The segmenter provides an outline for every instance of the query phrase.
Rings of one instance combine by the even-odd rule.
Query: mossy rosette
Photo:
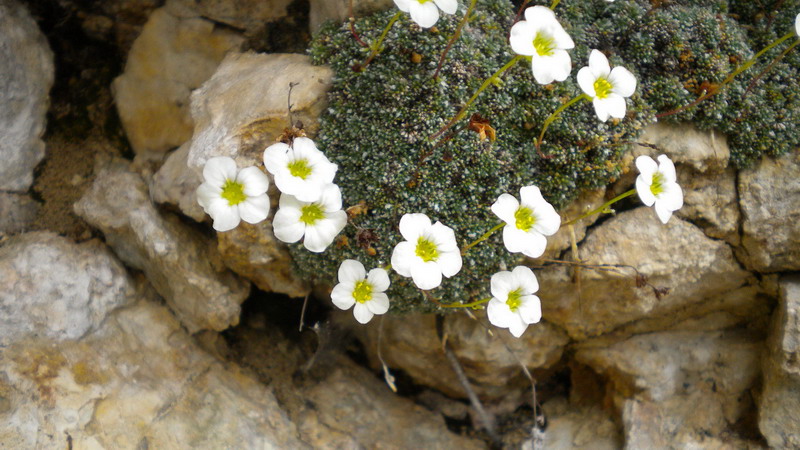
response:
[[[470,110],[489,120],[498,133],[496,142],[480,141],[477,134],[465,128],[466,117],[439,143],[428,139],[452,117],[486,78],[514,57],[507,43],[508,32],[517,12],[506,0],[483,0],[448,55],[437,80],[432,78],[439,58],[464,12],[463,6],[456,16],[443,15],[433,30],[420,30],[405,14],[388,33],[382,53],[363,71],[354,70],[370,52],[354,39],[347,24],[327,24],[316,37],[310,50],[314,63],[331,65],[336,74],[316,144],[340,167],[335,180],[342,190],[345,207],[365,202],[368,212],[355,216],[334,244],[323,254],[311,254],[299,244],[289,247],[300,275],[314,283],[334,285],[339,264],[349,257],[363,262],[367,268],[386,265],[396,244],[402,240],[397,227],[402,214],[420,212],[453,228],[462,247],[498,223],[489,207],[502,192],[518,196],[520,186],[539,185],[546,199],[558,207],[575,198],[582,190],[602,186],[617,179],[621,171],[621,157],[647,124],[654,122],[655,112],[677,108],[695,99],[699,85],[721,81],[736,65],[753,54],[751,41],[765,38],[746,34],[728,14],[727,1],[663,1],[659,7],[648,1],[563,1],[556,10],[560,21],[577,45],[572,54],[573,74],[586,63],[589,51],[595,47],[608,55],[612,66],[622,65],[634,72],[640,84],[635,95],[628,100],[628,116],[622,121],[599,122],[589,101],[568,108],[548,129],[542,151],[552,159],[538,157],[534,143],[546,118],[561,105],[581,92],[574,78],[547,86],[537,85],[525,60],[503,75],[501,83],[486,90]],[[670,117],[677,121],[691,120],[702,128],[716,128],[730,133],[734,163],[745,164],[761,153],[781,154],[795,144],[788,135],[760,150],[741,143],[754,134],[758,137],[779,126],[788,103],[796,102],[779,83],[783,78],[770,74],[745,97],[746,83],[738,82],[698,108]],[[467,302],[490,296],[489,279],[494,272],[515,267],[523,259],[504,250],[500,231],[465,255],[463,270],[430,294],[444,303]],[[392,273],[391,312],[444,310],[418,291],[411,280]],[[376,40],[395,10],[357,20],[354,26],[364,42]],[[745,131],[730,125],[743,113],[739,108],[750,108]],[[772,91],[783,93],[778,106],[770,101]],[[784,64],[777,68],[784,73],[793,71]],[[758,64],[742,77],[758,72]],[[796,119],[786,127],[797,130]]]

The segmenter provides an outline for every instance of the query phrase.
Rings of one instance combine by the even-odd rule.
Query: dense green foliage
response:
[[[487,77],[514,57],[506,40],[516,12],[508,0],[480,0],[474,16],[449,54],[438,79],[432,78],[442,51],[463,14],[442,17],[434,30],[422,31],[405,14],[388,33],[382,53],[362,73],[353,70],[369,53],[355,41],[347,25],[330,24],[315,38],[310,51],[315,63],[330,65],[336,73],[328,111],[323,115],[317,144],[339,168],[336,181],[341,186],[346,207],[365,201],[369,212],[355,217],[341,239],[322,254],[311,254],[298,245],[291,250],[302,276],[324,283],[335,284],[337,267],[346,257],[361,260],[368,268],[388,264],[393,248],[401,239],[396,226],[403,213],[420,212],[453,228],[463,246],[499,222],[488,208],[504,191],[518,196],[520,186],[534,184],[557,206],[563,206],[584,189],[606,185],[620,174],[620,158],[658,111],[667,111],[691,102],[710,83],[719,83],[733,69],[773,39],[792,28],[786,17],[776,18],[767,30],[767,20],[750,1],[672,0],[562,1],[555,13],[576,44],[572,54],[573,74],[585,64],[590,50],[597,47],[609,56],[612,66],[622,65],[633,71],[640,83],[636,94],[628,100],[628,116],[622,121],[599,122],[590,103],[580,103],[567,110],[548,130],[542,150],[553,159],[540,158],[533,143],[548,115],[581,92],[573,76],[565,82],[542,87],[534,82],[529,62],[523,61],[505,74],[501,85],[486,90],[471,110],[490,120],[498,135],[495,143],[481,142],[462,119],[451,138],[436,146],[427,139],[450,119]],[[729,134],[734,163],[744,166],[763,153],[781,154],[798,145],[798,64],[794,54],[776,67],[744,95],[750,80],[765,67],[770,55],[717,96],[691,110],[672,116],[669,120],[692,121],[702,128],[716,128]],[[520,259],[504,249],[500,232],[465,255],[463,271],[432,293],[446,302],[487,297],[490,274],[515,265]],[[437,310],[414,286],[411,280],[392,274],[392,311]],[[358,20],[355,25],[363,41],[374,42],[395,10]],[[783,11],[795,11],[797,1],[786,1]],[[371,245],[376,251],[372,257],[364,248]],[[738,24],[734,13],[749,20]]]

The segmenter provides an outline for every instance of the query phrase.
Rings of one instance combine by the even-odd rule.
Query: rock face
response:
[[[28,195],[11,193],[0,193],[0,234],[15,234],[24,230],[34,221],[39,208],[39,204],[33,200]]]
[[[752,268],[761,272],[770,272],[800,270],[800,151],[796,150],[778,159],[765,158],[755,167],[741,172],[739,180],[739,188],[743,218],[743,232],[742,243],[747,254],[742,256]]]
[[[608,332],[639,319],[663,318],[662,323],[652,325],[654,329],[663,328],[676,319],[675,312],[684,311],[718,297],[728,298],[731,292],[746,284],[749,274],[740,268],[733,256],[732,250],[724,243],[710,239],[698,228],[675,217],[665,226],[660,222],[651,208],[642,207],[616,215],[593,231],[580,246],[580,252],[587,264],[613,265],[594,270],[581,270],[581,284],[574,283],[568,269],[563,266],[551,267],[539,272],[541,288],[539,294],[542,300],[545,319],[565,328],[573,338],[579,339]],[[652,286],[638,287],[635,273],[630,267],[637,268]],[[657,296],[652,287],[669,288],[668,295]]]
[[[348,19],[350,14],[349,5],[351,0],[310,0],[309,28],[312,34],[317,32],[324,22],[331,20],[335,22],[340,23]],[[388,9],[395,4],[390,0],[352,0],[352,12],[355,17],[359,17],[383,10]]]
[[[214,22],[220,23],[249,34],[254,32],[263,27],[266,22],[271,22],[286,16],[288,7],[293,0],[167,0],[165,7],[170,13],[178,17],[187,18],[203,17]]]
[[[568,403],[564,398],[557,398],[545,403],[543,407],[548,417],[548,424],[544,436],[544,448],[548,450],[614,450],[622,447],[623,440],[609,413],[598,407],[578,407]],[[533,446],[522,448],[533,450],[537,448]]]
[[[150,191],[155,202],[172,204],[178,206],[182,213],[201,223],[205,219],[206,214],[197,202],[196,190],[203,181],[202,175],[187,168],[188,154],[192,141],[188,141],[178,149],[168,155],[164,163],[154,176],[150,187]]]
[[[698,130],[689,124],[675,124],[660,122],[646,128],[640,138],[638,142],[652,144],[664,151],[659,151],[649,147],[637,146],[633,152],[633,156],[644,154],[649,155],[654,158],[658,155],[663,153],[668,155],[674,163],[686,165],[700,173],[713,172],[720,172],[727,167],[730,153],[725,135],[711,131],[707,132]]]
[[[174,16],[164,7],[152,13],[141,34],[134,43],[129,54],[124,73],[113,82],[113,91],[122,122],[132,147],[136,153],[160,153],[179,146],[191,138],[193,127],[189,109],[189,97],[192,90],[197,88],[210,77],[227,52],[239,46],[245,40],[241,35],[228,29],[218,28],[213,22],[200,18],[182,18]]]
[[[44,156],[45,144],[40,138],[44,131],[46,114],[49,103],[48,96],[54,77],[53,57],[46,40],[25,8],[15,0],[0,0],[0,106],[0,137],[0,190],[26,191],[33,182],[33,169]]]
[[[134,292],[129,286],[128,276],[124,268],[100,242],[94,241],[78,245],[52,233],[37,232],[16,236],[0,248],[0,278],[3,282],[3,287],[0,291],[0,349],[12,341],[27,336],[43,336],[57,341],[76,339],[98,328],[108,313],[132,300]]]
[[[241,304],[249,293],[249,286],[224,268],[217,252],[202,235],[183,224],[175,217],[169,214],[160,215],[151,202],[143,180],[123,164],[117,164],[99,173],[93,185],[75,206],[76,213],[105,234],[107,240],[121,259],[131,266],[143,271],[189,331],[193,333],[202,329],[221,330],[238,323]]]

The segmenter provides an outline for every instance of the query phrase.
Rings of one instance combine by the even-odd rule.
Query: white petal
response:
[[[532,72],[537,83],[544,85],[552,83],[555,79],[553,73],[551,64],[549,64],[549,58],[540,56],[537,54],[532,55]]]
[[[594,88],[594,83],[596,79],[589,67],[584,67],[579,70],[577,76],[577,80],[580,87],[584,93],[590,97],[594,98],[596,96],[596,92]]]
[[[510,271],[501,271],[492,275],[490,282],[490,290],[493,296],[504,303],[507,299],[509,292],[516,290],[519,286],[515,283],[515,276]]]
[[[443,275],[449,278],[457,274],[462,269],[462,259],[460,251],[456,249],[456,251],[440,253],[440,255],[437,261],[439,268]]]
[[[550,69],[551,74],[554,80],[560,82],[566,80],[569,76],[572,68],[570,56],[566,50],[560,50],[558,49],[553,51],[552,55],[548,57],[549,61]]]
[[[374,268],[368,273],[367,278],[373,289],[373,292],[382,292],[388,289],[390,285],[390,280],[387,271],[381,268]]]
[[[538,232],[532,230],[528,233],[513,226],[505,226],[503,235],[504,243],[508,251],[512,253],[521,253],[531,257],[539,257],[543,253],[546,246],[546,238]]]
[[[300,159],[306,159],[310,162],[316,160],[320,155],[324,156],[315,145],[314,141],[306,137],[297,137],[292,141],[292,145],[291,147],[295,158]]]
[[[519,207],[519,201],[512,195],[505,193],[500,195],[493,205],[491,207],[491,211],[503,221],[511,224],[515,223],[515,219],[514,215]]]
[[[322,187],[320,196],[318,201],[323,207],[324,211],[329,212],[341,210],[342,206],[342,196],[339,187],[334,184],[330,183]]]
[[[513,283],[522,289],[522,292],[526,295],[532,294],[538,291],[539,285],[536,276],[530,268],[523,266],[517,266],[510,272],[513,276]]]
[[[271,174],[275,174],[282,169],[285,169],[288,161],[288,156],[287,152],[291,149],[286,143],[276,143],[266,148],[263,156],[265,167]]]
[[[433,261],[425,262],[419,261],[415,264],[412,264],[411,268],[411,276],[416,286],[421,289],[426,290],[433,289],[441,285],[442,279],[442,273],[437,263]]]
[[[213,228],[217,231],[221,232],[228,231],[237,227],[240,222],[240,216],[237,207],[229,205],[227,200],[219,198],[211,202],[209,206],[209,214],[213,219]]]
[[[608,79],[613,87],[611,91],[623,97],[630,97],[635,92],[637,84],[635,76],[625,68],[617,65],[611,72]]]
[[[305,248],[312,252],[319,253],[323,252],[333,241],[346,224],[347,217],[344,211],[339,210],[332,213],[327,213],[327,217],[319,221],[313,226],[306,226],[304,244]]]
[[[524,255],[532,258],[538,258],[545,252],[547,240],[543,235],[534,230],[531,230],[525,234],[526,238],[523,242],[525,246],[522,252]]]
[[[360,303],[356,303],[353,310],[354,316],[359,323],[364,324],[368,323],[372,319],[374,315],[365,304]]]
[[[410,14],[413,21],[423,28],[430,28],[438,21],[439,15],[439,9],[434,3],[429,2],[421,4],[412,0],[410,7]]]
[[[457,10],[458,6],[457,0],[434,0],[434,2],[444,13],[449,14],[455,14]]]
[[[404,214],[400,221],[399,226],[400,232],[404,239],[415,244],[416,245],[418,238],[428,231],[432,225],[430,220],[425,214],[417,213],[412,214]]]
[[[665,208],[671,211],[675,211],[679,209],[683,206],[683,193],[681,187],[676,183],[666,183],[662,186],[664,191],[657,197],[657,203],[661,203]]]
[[[504,302],[496,298],[492,298],[487,306],[487,316],[491,324],[500,328],[507,328],[513,319],[513,314]]]
[[[372,299],[366,302],[365,304],[370,311],[374,314],[378,315],[385,314],[389,310],[390,304],[388,297],[385,293],[380,292],[372,294]]]
[[[537,323],[540,321],[542,316],[540,299],[534,295],[521,296],[521,303],[518,308],[517,313],[525,324]]]
[[[537,5],[526,9],[524,13],[526,21],[528,22],[537,29],[541,27],[549,26],[553,23],[558,23],[554,12],[547,7],[541,5]]]
[[[624,98],[616,94],[612,93],[604,99],[594,99],[597,101],[603,102],[606,109],[611,117],[620,119],[625,117],[626,109],[626,102]]]
[[[547,203],[544,199],[539,188],[536,186],[530,185],[532,186],[523,186],[520,190],[521,205],[529,208],[533,210],[538,206],[543,203]]]
[[[537,206],[534,210],[536,220],[532,228],[538,232],[545,236],[551,236],[559,230],[561,222],[561,217],[555,210],[553,206],[546,202]]]
[[[365,279],[366,275],[366,271],[362,263],[356,260],[348,259],[342,262],[338,270],[338,281],[341,283],[354,283]]]
[[[534,31],[531,25],[525,21],[520,21],[513,25],[510,32],[509,42],[514,52],[521,55],[531,56],[535,54],[536,52],[533,42],[534,36]]]
[[[263,221],[267,218],[270,208],[270,201],[268,196],[263,192],[260,196],[249,197],[243,202],[238,205],[240,218],[246,222],[253,224],[259,223]]]
[[[269,179],[258,167],[253,166],[242,169],[236,177],[236,181],[243,185],[243,192],[250,197],[255,197],[263,194],[267,192],[269,185]]]
[[[800,36],[800,15],[799,13],[796,17],[795,22],[795,31],[798,36]]]
[[[438,221],[432,225],[427,234],[427,235],[431,237],[439,252],[446,252],[459,251],[458,246],[453,229],[444,225]]]
[[[396,5],[401,11],[405,12],[409,12],[409,8],[411,1],[416,1],[414,0],[394,0],[394,1]]]
[[[672,161],[665,155],[661,155],[657,157],[659,162],[658,170],[664,177],[666,182],[671,183],[676,181],[676,172],[675,167]]]
[[[338,169],[337,165],[328,161],[323,154],[322,158],[312,163],[313,172],[308,178],[308,179],[323,185],[332,182]]]
[[[203,174],[205,181],[213,186],[222,187],[227,180],[235,180],[236,178],[237,169],[235,161],[232,158],[225,156],[216,157],[210,158],[206,163],[203,170]]]
[[[276,213],[273,219],[273,232],[277,239],[286,243],[294,243],[300,240],[303,236],[305,232],[305,225],[299,221],[300,212],[292,208],[285,208],[281,207]]]
[[[334,305],[340,309],[346,310],[353,306],[356,302],[352,295],[354,285],[346,283],[340,283],[334,287],[331,293],[331,299]]]
[[[593,101],[593,105],[597,116],[600,121],[606,122],[610,116],[610,113],[607,107],[607,105],[602,99],[595,97]]]
[[[557,28],[556,26],[552,27],[551,32],[553,38],[555,42],[556,48],[566,50],[574,48],[574,42],[567,32],[561,26],[559,22]]]
[[[665,207],[664,204],[657,201],[654,207],[656,213],[658,217],[662,223],[666,224],[670,218],[672,214],[672,210]]]
[[[655,203],[656,199],[654,195],[651,190],[651,184],[647,180],[643,174],[637,177],[636,184],[636,190],[639,197],[643,204],[647,206],[651,206]],[[651,174],[650,180],[652,180],[652,176]]]
[[[288,170],[280,170],[273,175],[275,185],[282,193],[294,196],[298,198],[303,197],[303,202],[312,202],[317,200],[321,194],[321,186],[318,184],[311,184],[301,178],[292,176]]]
[[[635,164],[640,173],[645,179],[647,181],[648,187],[651,183],[652,177],[655,172],[658,171],[658,165],[650,156],[644,155],[638,156],[635,161]]]
[[[608,60],[604,54],[598,50],[594,49],[590,54],[589,59],[589,67],[595,79],[601,77],[608,77],[611,71],[610,66]]]
[[[411,266],[420,259],[415,255],[415,248],[416,244],[407,241],[403,241],[396,245],[391,256],[391,266],[396,272],[402,276],[407,277],[411,277]]]
[[[519,338],[524,333],[528,326],[522,319],[518,314],[513,314],[508,327],[510,332],[514,337]]]
[[[196,197],[201,207],[207,212],[210,204],[214,199],[221,198],[222,189],[219,187],[214,186],[208,183],[203,183],[197,188],[196,193]]]

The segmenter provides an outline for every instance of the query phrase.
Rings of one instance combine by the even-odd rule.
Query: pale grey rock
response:
[[[598,406],[583,406],[571,404],[564,398],[555,398],[544,403],[542,407],[547,417],[547,427],[544,433],[543,448],[547,450],[615,450],[622,447],[623,441],[621,434],[609,412]],[[532,445],[522,449],[536,450]]]
[[[678,217],[690,221],[701,227],[708,236],[717,239],[722,239],[732,245],[739,245],[740,241],[739,229],[741,218],[737,188],[737,177],[735,169],[731,167],[721,172],[710,172],[703,173],[697,172],[685,165],[677,167],[678,175],[678,182],[684,193],[684,206],[674,213]]]
[[[226,53],[239,47],[244,39],[239,33],[215,26],[213,22],[200,18],[180,18],[173,15],[165,8],[160,8],[152,13],[139,36],[133,44],[128,56],[124,73],[113,81],[112,88],[122,124],[131,145],[137,154],[162,153],[179,146],[191,138],[194,126],[190,114],[189,99],[191,91],[201,86],[214,72]]]
[[[478,320],[471,319],[465,314],[452,314],[445,317],[444,333],[470,380],[473,388],[478,395],[490,401],[506,400],[515,407],[524,401],[522,393],[531,386],[523,374],[520,362],[530,370],[547,368],[559,361],[568,341],[566,334],[557,327],[545,322],[530,325],[520,339],[514,338],[508,331],[490,325],[482,312],[477,312]],[[418,383],[435,388],[452,397],[466,398],[466,394],[451,367],[443,351],[441,341],[437,335],[434,314],[413,314],[401,316],[386,316],[383,320],[382,337],[380,341],[382,356],[390,368],[402,369]],[[356,324],[355,333],[361,340],[373,366],[380,369],[380,362],[377,356],[378,336],[381,321],[373,321],[365,327]],[[354,323],[351,311],[340,315],[343,324]]]
[[[648,155],[654,158],[661,154],[667,154],[675,164],[682,164],[692,167],[695,171],[703,173],[710,172],[719,173],[727,167],[730,154],[726,136],[713,130],[707,131],[700,131],[690,124],[676,124],[661,122],[646,127],[638,142],[655,145],[659,150],[644,146],[635,146],[631,156]]]
[[[125,263],[142,271],[191,333],[206,329],[221,331],[238,323],[241,304],[249,293],[249,284],[228,271],[222,264],[219,254],[208,239],[186,225],[173,215],[166,213],[162,215],[153,206],[142,178],[123,163],[116,163],[98,173],[94,183],[74,207],[77,214],[104,233],[108,243]]]
[[[26,230],[35,219],[39,209],[39,204],[26,194],[4,193],[0,192],[0,234],[15,234]]]
[[[696,308],[702,310],[707,302],[719,297],[724,297],[750,282],[750,274],[742,269],[734,258],[732,250],[725,243],[709,238],[698,228],[673,216],[666,226],[660,222],[651,208],[641,207],[617,215],[593,230],[579,247],[584,264],[607,265],[596,269],[581,269],[579,283],[573,282],[571,270],[563,266],[551,266],[537,273],[541,287],[539,295],[542,300],[544,318],[566,329],[572,338],[581,339],[606,333],[641,319],[662,319],[662,326],[654,325],[655,329],[665,328],[677,318],[676,314]],[[658,288],[669,288],[669,294],[658,297],[651,286],[637,287],[637,278],[632,266],[645,276],[650,284]]]
[[[740,254],[750,268],[760,272],[771,272],[800,270],[800,149],[776,159],[764,157],[755,167],[740,172],[739,187],[740,203],[743,217],[742,230],[742,244],[745,251]]]
[[[14,0],[0,0],[0,106],[0,170],[0,190],[26,191],[33,182],[33,169],[45,155],[45,145],[41,138],[45,128],[46,113],[49,106],[48,94],[54,79],[53,55],[44,36],[24,6]]]
[[[31,338],[0,350],[0,390],[6,406],[0,408],[0,434],[5,445],[14,448],[69,448],[96,448],[309,448],[298,437],[296,428],[281,409],[271,391],[238,368],[221,363],[201,350],[167,309],[143,294],[144,298],[127,308],[119,309],[106,319],[101,328],[81,339],[56,345],[51,340]]]
[[[74,340],[99,327],[109,313],[132,300],[134,292],[130,289],[127,272],[104,245],[97,241],[90,241],[79,245],[49,232],[35,232],[14,236],[0,248],[0,278],[2,285],[0,292],[0,348],[30,336],[46,337],[55,341]]]
[[[158,203],[167,203],[177,206],[181,212],[196,221],[201,222],[205,219],[206,215],[204,211],[197,201],[196,190],[204,180],[201,175],[187,167],[188,157],[191,141],[187,141],[176,150],[170,153],[161,167],[154,175],[151,182],[150,191],[154,201]]]
[[[573,242],[577,244],[585,238],[587,228],[596,222],[601,216],[599,213],[585,218],[570,226],[562,226],[554,235],[547,237],[547,245],[542,258],[551,259],[558,259],[563,251],[570,248]],[[572,202],[558,212],[562,219],[562,224],[580,217],[584,214],[589,212],[599,207],[608,200],[606,197],[606,188],[583,192]],[[513,194],[517,196],[518,192]]]
[[[800,448],[800,361],[797,357],[800,353],[800,276],[792,275],[781,278],[779,300],[773,319],[772,326],[767,343],[767,353],[762,360],[763,370],[763,391],[759,401],[759,427],[771,448]]]
[[[279,20],[287,15],[287,7],[295,0],[167,0],[165,7],[170,13],[178,17],[187,18],[196,18],[201,17],[219,23],[246,33],[251,34],[264,27],[265,23]]]
[[[391,8],[396,5],[392,0],[310,0],[309,27],[312,34],[316,33],[322,25],[329,20],[339,23],[343,22],[349,18],[350,14],[350,2],[352,1],[352,14],[356,17],[360,17]]]

